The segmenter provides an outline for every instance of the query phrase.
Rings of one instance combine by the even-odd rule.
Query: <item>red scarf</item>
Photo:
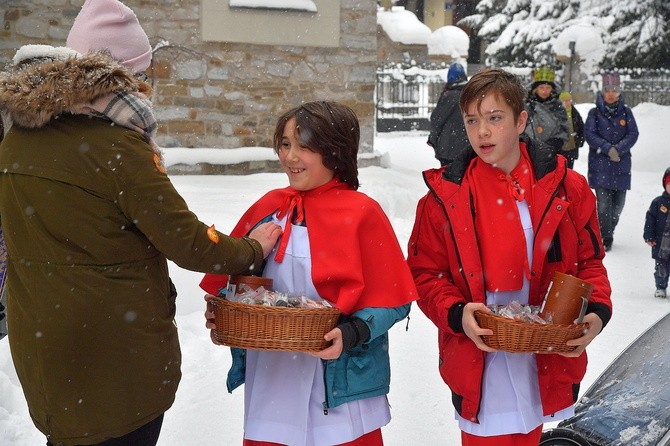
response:
[[[530,266],[528,262],[526,241],[516,202],[526,200],[530,208],[532,204],[532,187],[535,182],[534,176],[524,143],[520,143],[521,157],[518,164],[508,175],[501,170],[476,158],[470,166],[468,174],[472,188],[476,210],[475,227],[479,243],[486,288],[489,291],[513,291],[521,289],[523,282],[523,275],[530,279]]]
[[[307,219],[312,265],[312,280],[319,296],[331,302],[347,315],[366,307],[397,307],[408,303],[418,298],[414,282],[390,222],[378,203],[338,180],[333,180],[323,186],[302,193],[290,187],[270,191],[247,210],[231,233],[232,237],[247,235],[256,224],[268,216],[278,213],[278,217],[295,215],[293,221]],[[214,295],[227,284],[227,276],[206,274],[200,284],[201,288]],[[290,232],[291,225],[287,223],[275,256],[277,262],[282,262]]]

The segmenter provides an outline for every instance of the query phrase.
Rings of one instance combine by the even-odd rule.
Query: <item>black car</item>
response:
[[[575,405],[575,415],[559,423],[557,428],[545,430],[542,435],[540,446],[670,446],[670,312],[654,324],[627,347],[606,369]]]

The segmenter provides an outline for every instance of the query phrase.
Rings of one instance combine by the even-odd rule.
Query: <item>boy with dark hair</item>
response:
[[[408,260],[419,294],[418,305],[439,329],[440,373],[450,388],[464,445],[529,446],[538,444],[544,422],[555,421],[571,416],[587,361],[585,349],[611,318],[610,286],[602,260],[604,256],[598,230],[595,199],[583,176],[566,167],[565,157],[541,157],[532,143],[519,138],[526,125],[527,113],[524,109],[525,92],[515,75],[498,69],[486,69],[473,76],[462,92],[460,105],[471,146],[463,156],[444,168],[423,172],[429,191],[418,203],[415,225],[409,242]],[[493,350],[484,343],[481,336],[492,334],[491,330],[480,328],[474,316],[475,310],[489,312],[487,305],[509,303],[514,300],[536,306],[541,304],[554,271],[570,274],[593,284],[594,288],[584,319],[588,326],[583,336],[566,343],[576,348],[571,352],[559,354],[511,353]]]

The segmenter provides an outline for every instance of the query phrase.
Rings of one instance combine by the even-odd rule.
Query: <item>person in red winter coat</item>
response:
[[[544,422],[555,421],[571,416],[587,364],[585,349],[611,318],[610,285],[603,262],[604,252],[599,233],[595,197],[583,176],[566,166],[565,157],[542,157],[531,142],[519,137],[526,126],[527,113],[524,109],[525,90],[513,74],[497,69],[486,69],[474,75],[463,90],[459,104],[472,148],[448,166],[423,172],[429,191],[418,203],[415,224],[409,241],[408,260],[419,294],[418,306],[439,329],[439,372],[451,390],[463,445],[528,446],[538,444]],[[595,285],[583,321],[589,324],[583,336],[566,342],[575,349],[568,353],[514,353],[494,350],[484,343],[482,336],[493,334],[492,330],[481,328],[474,317],[475,311],[491,312],[487,305],[508,303],[515,300],[523,304],[540,306],[555,270],[574,276]]]

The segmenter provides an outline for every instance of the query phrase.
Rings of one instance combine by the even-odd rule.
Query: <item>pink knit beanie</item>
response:
[[[68,36],[66,46],[83,54],[92,51],[102,51],[107,50],[113,57],[135,73],[143,72],[149,67],[152,56],[152,49],[147,36],[141,27],[137,18],[132,10],[117,0],[86,0],[74,22]]]

